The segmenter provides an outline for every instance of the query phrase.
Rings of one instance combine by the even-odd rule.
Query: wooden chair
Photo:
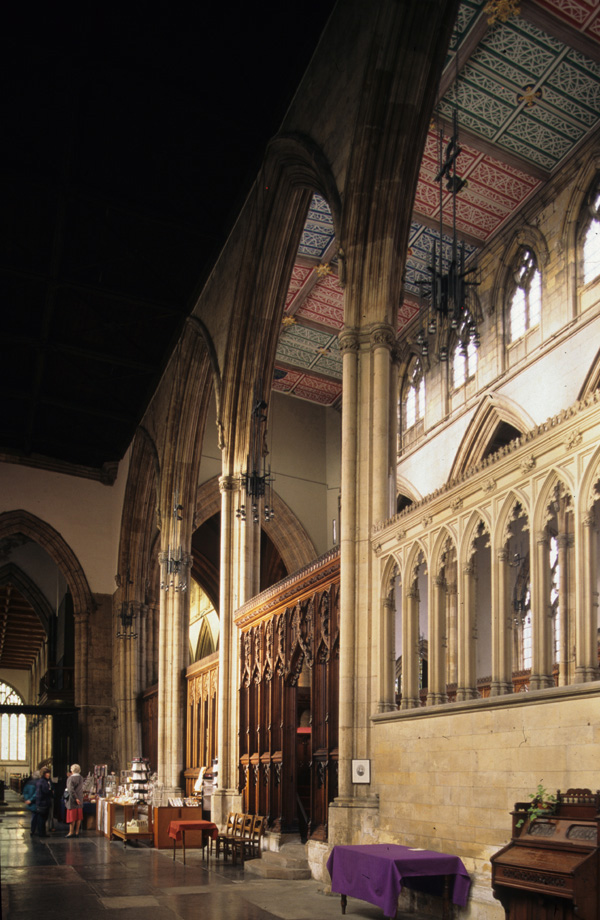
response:
[[[234,833],[231,844],[231,850],[233,857],[233,862],[236,863],[238,854],[242,862],[249,851],[252,840],[252,833],[255,819],[255,815],[244,814],[237,817],[241,817],[241,829],[239,833]],[[237,825],[235,830],[238,830]]]
[[[218,834],[216,841],[216,857],[218,858],[222,849],[225,860],[230,850],[230,845],[233,837],[235,824],[237,816],[234,812],[228,814],[226,826],[224,832]]]
[[[262,816],[255,816],[251,837],[251,841],[249,849],[250,858],[260,858],[262,850],[262,839],[266,830],[267,822],[267,818]]]

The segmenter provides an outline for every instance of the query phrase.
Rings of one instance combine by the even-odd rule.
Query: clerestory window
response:
[[[524,336],[526,332],[539,324],[541,315],[541,275],[538,269],[536,256],[530,248],[524,248],[521,252],[513,275],[514,287],[509,303],[509,342],[514,342]]]
[[[477,365],[477,360],[478,350],[473,340],[466,343],[459,341],[454,351],[452,365],[452,386],[454,390],[458,389],[475,376]]]
[[[592,193],[588,207],[589,216],[587,222],[587,226],[584,225],[582,241],[583,269],[583,280],[586,285],[600,275],[600,188],[598,184]]]
[[[412,371],[410,375],[406,392],[404,419],[404,425],[405,429],[409,429],[413,427],[424,418],[425,408],[425,380],[420,361],[416,360],[413,365]]]

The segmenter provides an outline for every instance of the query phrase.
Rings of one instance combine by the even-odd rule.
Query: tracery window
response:
[[[525,333],[539,324],[541,315],[541,275],[538,269],[536,256],[530,248],[522,248],[513,276],[514,286],[509,303],[509,342],[514,342],[526,334]]]
[[[477,361],[478,349],[473,341],[465,343],[459,341],[454,351],[452,365],[452,385],[454,390],[458,389],[468,381],[474,378],[477,367]]]
[[[0,720],[0,761],[26,761],[26,718],[25,714],[3,713]],[[7,705],[23,705],[24,701],[16,691],[6,683],[0,681],[0,704]]]
[[[425,404],[425,379],[420,361],[416,360],[413,365],[406,392],[404,420],[405,418],[405,430],[414,427],[416,423],[424,418]]]
[[[588,216],[583,226],[582,246],[583,264],[583,280],[585,285],[595,279],[600,273],[600,179],[592,191],[588,206]]]

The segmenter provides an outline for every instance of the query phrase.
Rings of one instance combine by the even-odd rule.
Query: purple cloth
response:
[[[461,907],[466,904],[470,886],[470,879],[461,860],[456,856],[425,850],[416,850],[405,846],[382,844],[356,846],[334,846],[327,863],[327,868],[332,880],[332,891],[361,899],[380,907],[386,917],[395,918],[398,898],[403,886],[439,895],[443,894],[443,877],[447,875],[455,876],[452,888],[452,901]]]

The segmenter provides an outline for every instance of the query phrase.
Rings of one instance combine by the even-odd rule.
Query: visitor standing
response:
[[[49,767],[43,767],[40,772],[40,777],[36,783],[35,805],[36,805],[36,826],[40,837],[47,837],[46,824],[52,806],[53,796],[53,792],[51,782],[51,771]]]
[[[68,778],[66,788],[68,794],[67,803],[66,820],[70,827],[69,833],[65,837],[78,837],[83,817],[83,779],[81,775],[81,768],[79,764],[73,764],[71,767],[71,774]]]
[[[36,783],[40,776],[39,772],[35,771],[28,779],[25,784],[22,794],[26,808],[31,813],[30,836],[33,836],[36,828],[36,806],[35,802],[36,790]]]

